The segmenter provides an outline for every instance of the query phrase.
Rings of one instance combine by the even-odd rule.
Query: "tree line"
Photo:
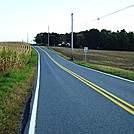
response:
[[[120,31],[114,32],[113,32],[109,30],[104,29],[100,31],[97,29],[89,29],[91,30],[82,31],[78,33],[74,33],[74,39],[73,37],[74,43],[74,48],[78,48],[87,47],[90,49],[108,50],[115,50],[130,51],[134,51],[134,33],[132,32],[126,32],[124,29]],[[67,33],[65,34],[49,33],[49,44],[51,46],[69,46],[69,45],[71,42],[71,34]],[[45,45],[47,45],[48,43],[48,33],[44,32],[45,33],[38,33],[36,36],[34,41],[38,44]]]

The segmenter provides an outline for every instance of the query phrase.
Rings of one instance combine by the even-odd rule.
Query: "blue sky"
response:
[[[74,15],[74,32],[78,32],[95,28],[100,29],[98,30],[105,29],[115,31],[123,29],[125,29],[127,32],[132,31],[134,32],[134,6],[132,6],[132,7],[117,13],[101,19],[97,21],[97,18],[101,18],[100,17],[116,11],[131,5],[134,5],[134,0],[2,0],[0,3],[0,41],[22,41],[22,38],[25,42],[27,39],[27,34],[28,36],[30,41],[33,40],[37,33],[43,32],[47,32],[48,28],[48,24],[50,28],[50,32],[65,33],[70,32],[71,22],[71,13],[75,14]],[[91,21],[94,20],[96,21]]]

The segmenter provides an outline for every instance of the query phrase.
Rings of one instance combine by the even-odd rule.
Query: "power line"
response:
[[[75,14],[75,17],[79,15],[78,12],[80,12],[83,8],[81,7],[85,7],[85,5],[90,1],[88,0],[87,1],[75,10],[74,11],[73,13]],[[94,6],[91,10],[94,9],[103,4],[106,0],[102,0],[101,2]],[[66,29],[66,31],[70,30],[70,26],[69,25]],[[82,25],[84,24],[79,24],[81,25],[75,25],[75,27]],[[96,20],[91,20],[93,21],[97,20],[95,19]],[[82,14],[84,14],[83,12]]]
[[[100,20],[101,18],[105,18],[106,17],[114,14],[127,9],[132,7],[133,5],[134,7],[134,4],[129,6],[116,11],[103,16],[96,19],[96,20]]]
[[[134,4],[131,5],[126,7],[113,12],[100,17],[99,18],[88,21],[85,22],[78,25],[75,25],[75,27],[77,27],[87,24],[87,23],[96,21],[109,16],[117,13],[132,7],[134,6]],[[105,2],[105,0],[103,2],[98,5],[96,6],[98,6]],[[67,30],[71,29],[69,28],[68,26]]]
[[[134,6],[134,4],[132,5],[131,5],[116,11],[103,16],[96,19],[95,19],[88,21],[85,22],[79,25],[77,25],[75,26],[77,27],[81,25],[84,25],[90,22],[96,21],[109,16],[119,12],[125,10]]]
[[[97,7],[99,7],[100,5],[104,4],[104,3],[106,0],[104,0],[102,1],[90,9],[90,10],[96,9]],[[88,23],[86,22],[79,25],[83,25],[83,24]],[[97,19],[91,20],[91,21],[95,21]],[[78,12],[76,12],[76,15],[78,15]],[[82,16],[85,12],[82,13]],[[78,24],[77,26],[79,26]],[[83,6],[82,6],[83,7]],[[88,9],[89,10],[89,9]],[[86,11],[87,12],[87,11]],[[89,21],[88,22],[89,22]]]

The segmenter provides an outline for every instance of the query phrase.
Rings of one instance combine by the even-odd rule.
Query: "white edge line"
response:
[[[36,87],[34,100],[32,112],[30,123],[29,130],[28,134],[34,134],[35,132],[36,118],[37,111],[38,99],[39,88],[40,74],[40,55],[38,51],[33,47],[37,52],[38,54],[38,72],[37,76],[38,74],[37,78],[37,82]]]
[[[86,67],[82,66],[67,60],[64,58],[60,56],[54,52],[54,53],[63,59],[73,64],[75,64],[75,65],[80,67],[83,68],[96,72],[109,76],[123,80],[129,82],[134,83],[134,81],[124,78],[114,75],[110,74],[100,71]],[[53,52],[53,51],[52,50],[52,52]]]
[[[121,77],[114,75],[110,74],[100,71],[90,68],[89,68],[82,66],[81,66],[77,64],[73,63],[74,64],[83,68],[91,70],[95,72],[96,72],[109,76],[123,80],[129,82],[134,83],[134,81]],[[70,61],[69,60],[69,62],[70,62]]]

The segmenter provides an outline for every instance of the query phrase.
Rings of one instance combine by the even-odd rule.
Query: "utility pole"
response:
[[[29,42],[28,33],[27,35],[27,44]]]
[[[74,60],[73,49],[73,12],[71,15],[71,60],[73,61]]]
[[[48,27],[48,49],[49,47],[49,25]]]

